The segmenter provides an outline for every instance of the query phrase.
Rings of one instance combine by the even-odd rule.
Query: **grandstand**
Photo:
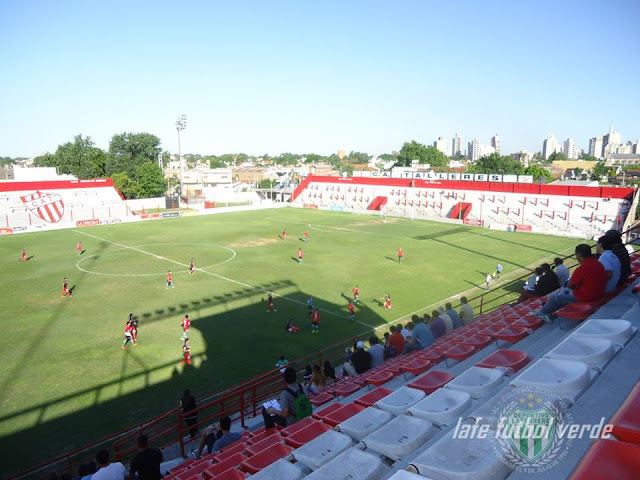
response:
[[[467,181],[311,176],[303,181],[293,193],[294,203],[305,207],[364,213],[378,212],[392,216],[443,221],[456,221],[471,225],[485,226],[494,229],[528,231],[581,238],[594,238],[608,229],[622,229],[634,201],[634,189],[627,188],[573,186]]]

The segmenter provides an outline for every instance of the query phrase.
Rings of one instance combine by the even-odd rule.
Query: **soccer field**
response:
[[[11,236],[0,239],[2,335],[0,341],[0,445],[5,473],[75,447],[174,407],[185,387],[199,394],[218,390],[272,367],[280,353],[292,358],[315,351],[342,339],[366,333],[372,327],[405,319],[416,311],[429,311],[451,295],[479,292],[487,272],[493,272],[497,263],[504,264],[503,282],[521,275],[536,262],[571,252],[578,240],[559,237],[501,232],[452,224],[391,219],[384,224],[379,217],[287,208],[165,220]],[[193,318],[190,336],[194,367],[183,371],[180,319],[186,312]],[[122,350],[123,327],[130,311],[139,317],[139,345]],[[305,302],[310,295],[321,310],[320,334],[311,335]],[[362,291],[355,322],[347,320],[346,297],[357,283]],[[264,300],[269,289],[275,293],[276,312],[265,312]],[[60,296],[62,280],[66,276],[74,287],[72,298]],[[299,334],[287,334],[283,328],[290,317],[303,328]],[[380,300],[387,292],[393,297],[393,309],[385,311]],[[167,290],[165,280],[168,268],[175,274],[175,288]],[[17,261],[23,247],[34,257],[28,262]],[[187,265],[193,256],[199,271],[189,276]],[[303,265],[294,259],[299,246],[306,252]],[[87,251],[80,257],[75,250],[76,241],[82,241]],[[396,250],[402,246],[406,255],[403,263],[397,263]],[[285,225],[289,236],[284,241],[277,238]],[[299,239],[306,229],[311,234],[308,244]]]

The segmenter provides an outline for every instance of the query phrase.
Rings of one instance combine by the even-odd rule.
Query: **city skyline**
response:
[[[0,1],[0,66],[4,72],[0,85],[0,155],[32,156],[52,151],[78,134],[88,135],[103,149],[113,134],[127,131],[157,134],[165,150],[177,152],[176,117],[186,113],[190,121],[182,136],[183,153],[217,154],[240,151],[251,155],[314,152],[327,155],[341,149],[379,154],[399,150],[404,142],[414,140],[429,145],[442,136],[441,148],[451,150],[455,132],[462,134],[462,150],[475,138],[487,145],[498,131],[502,154],[540,150],[543,138],[556,134],[561,151],[565,138],[574,138],[576,148],[588,151],[590,139],[603,134],[611,121],[626,140],[636,141],[640,128],[635,112],[640,111],[640,91],[634,86],[640,70],[637,62],[617,62],[617,69],[600,76],[585,73],[593,58],[635,59],[640,51],[640,34],[635,25],[640,3],[622,0],[611,2],[607,9],[616,22],[602,22],[599,2],[494,2],[483,5],[461,0],[453,16],[447,3],[408,1],[392,5],[382,1],[316,4],[243,2],[228,4],[191,1],[178,5],[167,2],[113,2],[89,6],[74,1],[57,4]],[[552,58],[563,58],[562,66],[549,72],[544,68]]]

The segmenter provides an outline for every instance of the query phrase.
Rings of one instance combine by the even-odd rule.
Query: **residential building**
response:
[[[452,140],[452,156],[455,157],[462,156],[463,154],[463,141],[461,135],[458,133],[456,133]]]
[[[610,125],[609,133],[603,136],[603,156],[608,159],[612,154],[616,153],[617,147],[622,143],[622,139],[621,134],[613,130],[613,126]]]
[[[566,157],[570,160],[578,158],[575,141],[574,138],[569,137],[564,141],[563,152]]]
[[[543,159],[547,160],[551,155],[559,150],[559,146],[554,136],[550,134],[543,142],[543,147],[542,151]]]
[[[481,153],[481,146],[479,140],[475,137],[468,145],[468,152],[469,158],[471,162],[476,162],[482,156]]]
[[[498,134],[497,133],[492,137],[491,138],[491,146],[496,153],[500,154],[501,152],[501,140]]]
[[[438,137],[438,138],[434,143],[434,147],[440,151],[449,158],[451,155],[451,149],[449,148],[448,141],[443,137]]]
[[[603,157],[603,139],[602,135],[597,137],[590,138],[589,145],[589,149],[588,154],[595,157],[599,159]]]

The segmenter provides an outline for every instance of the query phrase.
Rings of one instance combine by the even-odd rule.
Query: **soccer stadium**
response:
[[[0,317],[0,480],[640,480],[640,74],[639,0],[406,1],[148,1],[39,2],[0,0]]]

